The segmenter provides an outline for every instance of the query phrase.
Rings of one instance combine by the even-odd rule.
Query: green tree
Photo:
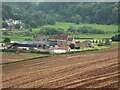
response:
[[[70,26],[67,31],[72,33],[76,33],[76,31],[77,31],[75,27],[71,26]]]
[[[68,46],[72,49],[75,49],[75,44],[71,44]]]
[[[16,24],[14,25],[16,29],[20,29],[21,25],[22,24]]]
[[[2,8],[2,16],[3,20],[4,20],[8,19],[13,18],[14,14],[13,15],[13,11],[10,5],[6,3],[3,3]]]
[[[9,35],[9,32],[5,31],[3,31],[2,34],[5,35]]]
[[[46,14],[45,23],[47,24],[54,25],[55,23],[55,18],[51,17],[53,16],[47,15]]]
[[[4,43],[11,42],[10,38],[5,38],[3,41]]]
[[[111,43],[110,39],[106,39],[105,42],[106,47],[107,46],[111,46]]]
[[[37,28],[37,25],[35,21],[34,21],[30,22],[31,29],[32,28]]]
[[[54,24],[54,22],[72,22],[78,24],[81,22],[93,23],[102,24],[117,24],[118,22],[118,18],[120,15],[117,14],[120,14],[118,11],[119,11],[119,6],[117,2],[104,3],[98,2],[89,3],[89,2],[72,3],[54,2],[56,3],[46,2],[35,3],[31,2],[19,2],[21,3],[14,2],[14,3],[9,2],[5,2],[3,3],[2,4],[2,12],[3,16],[2,19],[4,20],[9,19],[11,18],[15,20],[18,19],[22,20],[25,24],[30,24],[30,20],[36,22],[37,26],[41,26],[47,24]]]
[[[81,33],[85,34],[88,33],[88,30],[86,26],[83,26],[81,30]]]
[[[73,22],[77,24],[80,24],[78,23],[82,22],[82,17],[81,16],[76,14],[77,15],[74,15],[71,17],[72,21]]]
[[[112,41],[120,41],[120,34],[118,34],[116,35],[111,37]]]
[[[90,17],[88,16],[86,16],[86,22],[89,23],[90,23]]]
[[[8,26],[7,22],[3,21],[5,22],[2,22],[2,28],[7,28]]]

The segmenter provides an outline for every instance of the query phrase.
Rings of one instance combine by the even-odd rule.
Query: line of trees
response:
[[[85,26],[77,28],[72,26],[71,26],[66,30],[63,29],[63,28],[48,26],[42,26],[39,33],[41,34],[48,35],[61,34],[103,34],[108,33],[102,30],[97,29],[89,26]]]
[[[120,41],[120,34],[116,34],[115,36],[112,36],[112,39],[111,37],[112,41]]]
[[[41,34],[48,35],[61,34],[65,34],[65,32],[63,28],[59,28],[51,27],[42,27],[41,32],[40,30],[40,34],[43,33]]]
[[[79,27],[78,29],[72,26],[70,26],[67,31],[71,33],[72,33],[76,34],[74,33],[78,34],[76,33],[87,34],[105,34],[106,32],[102,30],[101,30],[88,26]]]

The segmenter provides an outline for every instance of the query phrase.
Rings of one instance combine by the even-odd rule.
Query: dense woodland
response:
[[[36,27],[48,24],[52,25],[56,23],[57,22],[70,22],[78,24],[81,23],[89,23],[104,24],[108,24],[106,25],[113,24],[117,24],[118,22],[118,3],[112,3],[108,2],[104,3],[100,2],[96,3],[79,2],[81,3],[71,2],[51,2],[42,2],[38,3],[26,2],[22,2],[16,3],[18,2],[6,3],[6,2],[2,4],[2,12],[3,20],[9,19],[11,18],[16,20],[18,19],[25,23],[26,27],[30,26],[31,27]]]

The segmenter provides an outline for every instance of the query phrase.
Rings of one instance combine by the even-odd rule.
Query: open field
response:
[[[79,38],[87,38],[85,39],[89,38],[98,39],[106,38],[110,38],[116,34],[97,34],[99,35],[95,34],[77,34],[75,35],[70,35],[72,36],[76,38],[76,37]]]
[[[108,49],[104,50],[94,51],[78,53],[73,54],[55,55],[47,58],[32,60],[32,61],[16,63],[3,66],[3,87],[6,88],[57,88],[61,89],[66,88],[83,88],[87,87],[92,88],[99,87],[99,88],[103,87],[110,88],[117,88],[118,78],[118,49],[116,44],[115,48]]]
[[[41,57],[39,56],[43,57],[41,56],[47,56],[43,54],[29,53],[22,53],[18,54],[6,52],[1,53],[0,51],[0,54],[2,54],[2,63],[9,62],[18,61],[22,60],[36,57]]]
[[[85,26],[90,26],[100,30],[102,30],[106,32],[109,32],[109,34],[86,34],[88,35],[84,34],[76,34],[78,35],[74,34],[70,36],[81,38],[97,38],[95,39],[102,38],[110,38],[116,34],[116,33],[113,32],[117,32],[118,28],[118,26],[116,25],[105,25],[91,24],[79,24],[79,25],[72,23],[67,23],[63,22],[61,23],[57,23],[54,25],[44,25],[46,26],[59,28],[63,28],[65,31],[71,26],[75,26],[73,27],[79,28]],[[32,41],[33,37],[32,35],[34,34],[38,34],[40,32],[41,28],[42,27],[37,28],[33,28],[31,33],[29,30],[19,30],[11,31],[7,31],[8,33],[9,34],[2,37],[4,38],[0,39],[0,42],[4,40],[3,39],[6,37],[10,37],[9,38],[14,41],[18,41],[27,39],[31,39]],[[1,30],[0,33],[2,32]]]
[[[79,24],[71,23],[59,22],[61,23],[57,23],[54,25],[49,25],[47,26],[55,27],[64,28],[62,29],[66,30],[71,26],[73,26],[77,28],[85,26],[88,26],[98,29],[111,32],[114,32],[118,30],[118,26],[116,25],[105,25],[91,24],[87,24],[81,23]]]

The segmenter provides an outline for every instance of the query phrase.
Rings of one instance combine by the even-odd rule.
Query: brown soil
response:
[[[48,58],[38,59],[30,61],[12,64],[7,65],[3,66],[3,87],[6,88],[56,88],[60,89],[67,88],[99,88],[103,87],[110,88],[116,88],[118,87],[117,82],[118,84],[118,48],[114,48],[112,49],[96,51],[85,52],[74,54],[60,55],[52,56]]]

